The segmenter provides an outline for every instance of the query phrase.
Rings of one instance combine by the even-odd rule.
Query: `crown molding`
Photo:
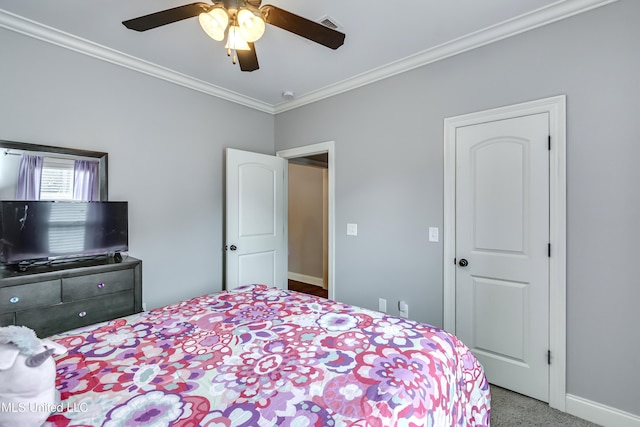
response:
[[[614,2],[619,0],[561,0],[548,6],[467,35],[419,53],[385,65],[301,96],[293,100],[273,105],[260,101],[135,57],[19,16],[0,9],[0,27],[16,32],[136,71],[213,96],[271,114],[276,114],[290,110],[400,74],[504,39]]]
[[[274,114],[280,113],[336,95],[436,62],[540,27],[614,2],[619,0],[561,0],[548,6],[464,36],[419,53],[385,65],[301,96],[291,101],[281,103],[274,106]]]
[[[145,74],[182,86],[258,110],[273,114],[273,107],[269,104],[254,99],[175,71],[132,56],[45,25],[22,17],[0,9],[0,27],[40,40],[89,56]]]

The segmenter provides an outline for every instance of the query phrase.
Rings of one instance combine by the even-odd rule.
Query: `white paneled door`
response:
[[[279,157],[231,149],[226,149],[226,242],[225,247],[226,289],[233,289],[246,284],[264,284],[286,289],[287,263],[285,232],[286,217],[285,212],[286,199],[284,193],[287,188],[285,184],[287,160]]]
[[[541,113],[460,127],[456,129],[455,247],[456,259],[455,288],[455,333],[476,355],[484,367],[490,382],[543,401],[549,401],[549,368],[547,357],[549,342],[549,113]]]

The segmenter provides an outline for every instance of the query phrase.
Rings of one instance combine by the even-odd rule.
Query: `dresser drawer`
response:
[[[60,280],[52,280],[0,288],[0,313],[7,313],[26,309],[30,308],[55,304],[61,302]]]
[[[0,327],[12,325],[14,325],[14,313],[7,313],[3,314],[0,314]]]
[[[125,291],[104,296],[91,298],[85,300],[63,303],[53,306],[37,309],[27,310],[16,313],[16,324],[27,326],[38,331],[39,338],[46,337],[53,334],[128,315],[134,313],[133,291]]]
[[[104,295],[134,289],[134,281],[133,270],[128,269],[73,277],[67,277],[62,279],[62,300],[66,302]]]

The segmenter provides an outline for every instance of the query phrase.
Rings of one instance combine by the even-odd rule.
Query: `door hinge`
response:
[[[550,259],[551,255],[551,245],[549,242],[548,247],[548,256]]]
[[[548,350],[547,355],[547,362],[550,366],[551,362],[551,352],[552,351]]]
[[[549,135],[548,138],[548,149],[550,152],[551,148],[551,135]]]

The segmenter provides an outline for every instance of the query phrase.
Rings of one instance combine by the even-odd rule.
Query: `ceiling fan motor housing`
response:
[[[251,1],[243,0],[222,0],[221,2],[227,10],[236,11],[242,8],[246,8],[256,10],[260,5],[262,0],[255,0]]]

